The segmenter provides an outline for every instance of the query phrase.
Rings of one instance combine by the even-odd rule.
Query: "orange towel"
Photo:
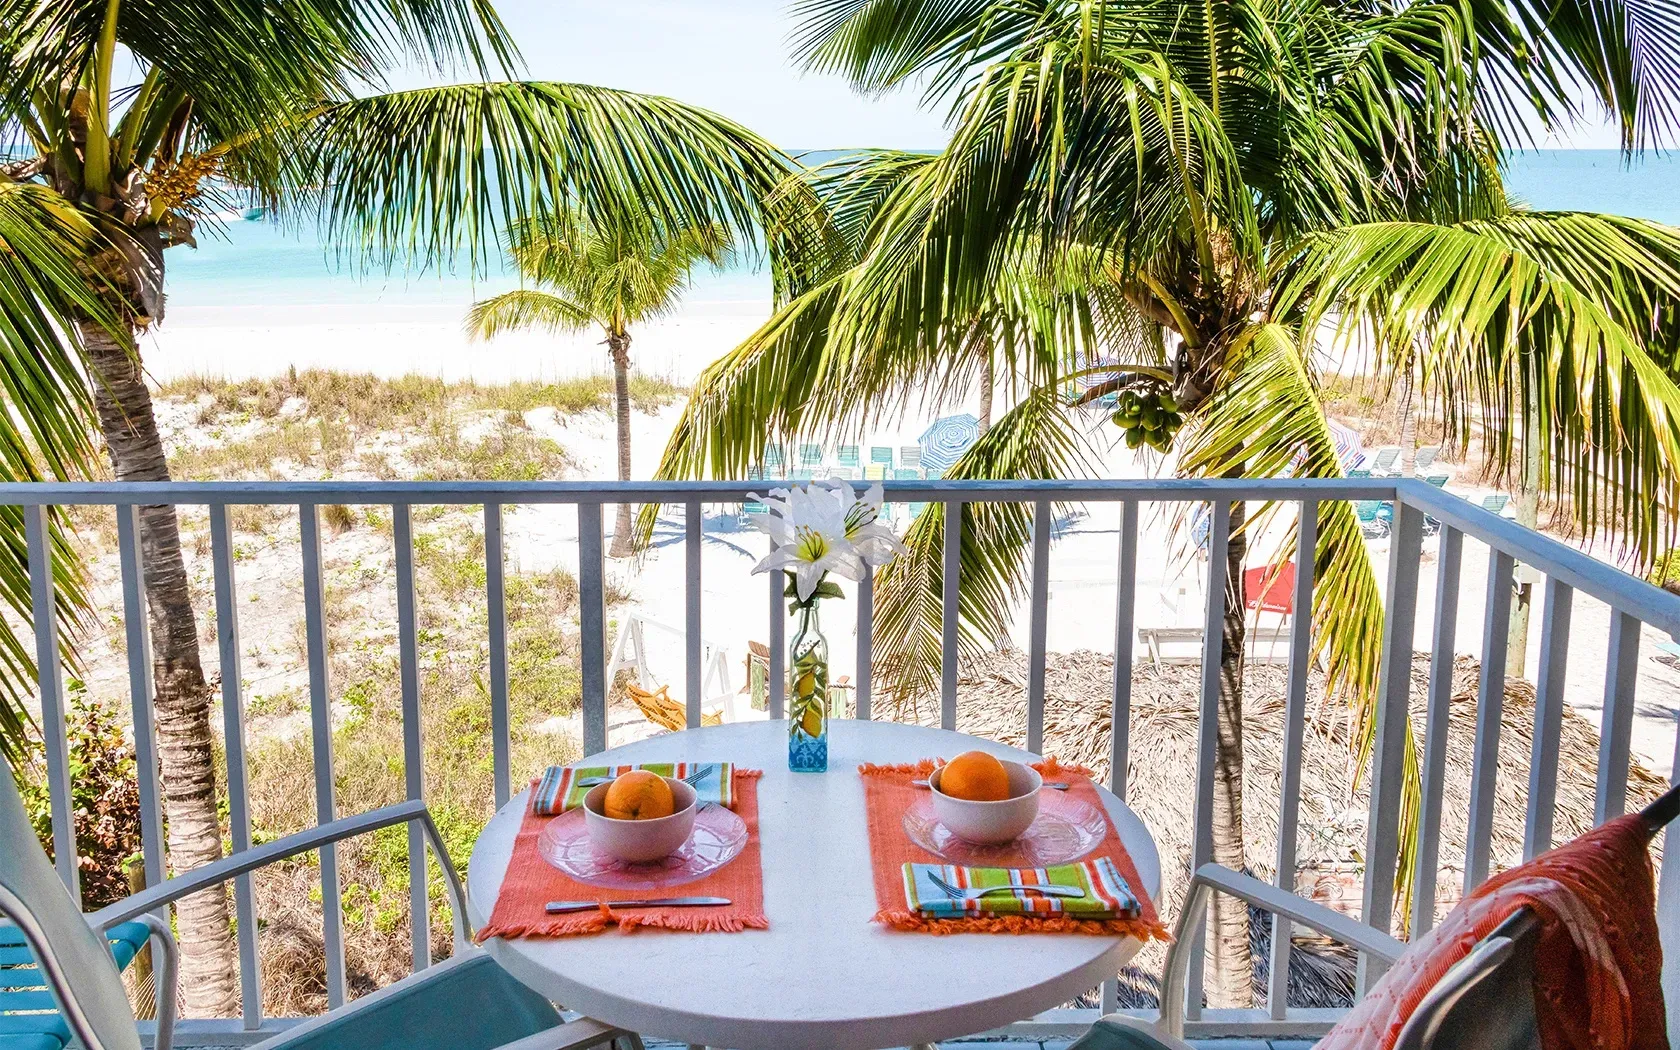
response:
[[[1446,917],[1441,924],[1414,943],[1364,999],[1318,1045],[1317,1050],[1391,1050],[1407,1020],[1434,985],[1483,938],[1520,907],[1531,907],[1542,921],[1535,981],[1537,1010],[1542,1050],[1668,1050],[1649,827],[1635,814],[1613,820],[1571,842],[1486,881]]]

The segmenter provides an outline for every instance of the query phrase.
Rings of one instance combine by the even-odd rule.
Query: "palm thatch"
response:
[[[1163,868],[1163,915],[1176,915],[1189,878],[1200,667],[1141,663],[1133,667],[1128,801],[1156,837]],[[1309,679],[1301,782],[1297,891],[1357,916],[1361,895],[1369,784],[1355,765],[1346,706],[1326,697],[1324,675],[1315,669]],[[1270,880],[1275,867],[1287,669],[1281,666],[1249,664],[1244,673],[1244,827],[1247,867],[1258,876]],[[1112,691],[1112,659],[1102,653],[1050,653],[1046,665],[1044,753],[1108,776]],[[1440,845],[1437,916],[1456,904],[1462,885],[1479,663],[1464,655],[1455,661]],[[965,660],[959,672],[958,729],[1016,746],[1025,745],[1027,660],[1017,649]],[[1506,680],[1492,849],[1495,871],[1521,861],[1535,705],[1534,687],[1523,679]],[[1561,737],[1554,838],[1561,843],[1592,827],[1599,734],[1590,722],[1566,708]],[[1352,956],[1334,945],[1298,938],[1291,958],[1291,1006],[1344,1006],[1352,995]],[[1152,1005],[1162,954],[1155,948],[1141,954],[1122,985],[1130,1005]],[[1636,762],[1629,773],[1628,808],[1640,808],[1667,789],[1664,780]],[[1410,710],[1421,741],[1429,654],[1414,656]],[[1264,989],[1270,923],[1254,912],[1256,989]],[[928,723],[938,718],[924,706],[903,716]]]

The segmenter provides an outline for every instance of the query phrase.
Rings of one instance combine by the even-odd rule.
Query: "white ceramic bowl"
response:
[[[670,816],[644,820],[618,820],[603,815],[601,809],[609,784],[605,783],[593,787],[584,798],[586,828],[591,844],[603,852],[624,862],[635,863],[661,860],[680,848],[688,839],[692,831],[697,810],[695,788],[680,780],[664,777],[671,788],[675,810]]]
[[[943,767],[935,770],[929,778],[934,811],[940,820],[957,836],[969,842],[990,845],[1010,842],[1026,831],[1038,814],[1042,778],[1037,771],[1021,763],[1000,759],[1009,777],[1010,798],[999,801],[971,801],[951,797],[940,790]]]

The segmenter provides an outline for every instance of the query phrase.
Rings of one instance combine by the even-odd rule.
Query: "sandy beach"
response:
[[[487,383],[560,378],[601,372],[605,354],[593,335],[516,334],[485,344],[469,343],[459,328],[465,302],[397,303],[275,307],[194,305],[176,310],[143,349],[148,368],[159,381],[197,374],[236,379],[318,368],[393,377],[410,374]],[[1113,651],[1118,508],[1092,504],[1059,525],[1050,566],[1049,636],[1051,649]],[[769,603],[766,581],[749,573],[767,548],[765,538],[745,527],[732,508],[708,508],[703,572],[705,641],[722,653],[734,689],[741,686],[747,640],[766,640]],[[769,301],[702,300],[637,332],[632,352],[638,369],[683,385],[749,333],[769,315]],[[1175,541],[1173,509],[1154,505],[1144,513],[1136,612],[1138,627],[1197,625],[1204,609],[1202,564]],[[1676,718],[1680,716],[1680,670],[1655,649],[1666,637],[1648,627],[1641,661],[1634,749],[1649,768],[1667,773],[1675,767]],[[638,562],[609,565],[648,622],[678,627],[684,618],[680,522],[666,522],[655,549]],[[510,510],[507,525],[509,557],[517,570],[538,571],[555,566],[576,570],[575,517],[570,511],[529,507]],[[1601,712],[1608,609],[1578,594],[1567,671],[1567,702],[1595,722]],[[611,418],[604,411],[565,416],[539,408],[526,414],[525,424],[566,448],[580,477],[610,477],[615,463]],[[1456,649],[1479,655],[1487,570],[1487,549],[1472,539],[1465,544]],[[1099,472],[1106,477],[1170,476],[1171,464],[1116,448],[1101,417],[1091,416]],[[634,416],[634,475],[649,478],[681,407],[673,404],[654,414]],[[849,585],[845,602],[830,602],[824,616],[837,674],[855,675],[855,614]],[[680,691],[683,664],[681,632],[647,630],[653,674]],[[1418,649],[1431,649],[1435,581],[1434,540],[1428,540],[1420,573]],[[863,444],[912,445],[928,419],[885,420]],[[1272,561],[1283,530],[1257,539],[1251,565]],[[1530,630],[1529,678],[1538,666],[1539,610]],[[1371,543],[1379,579],[1386,579],[1386,540]],[[1016,645],[1027,645],[1026,610],[1019,609],[1012,634]],[[1476,500],[1488,490],[1449,484],[1450,490]]]

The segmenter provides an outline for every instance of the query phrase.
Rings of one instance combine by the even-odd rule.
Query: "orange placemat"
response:
[[[927,918],[911,910],[905,892],[903,866],[907,863],[943,863],[945,859],[916,845],[903,829],[903,814],[925,788],[914,787],[912,781],[927,778],[942,761],[926,760],[913,765],[863,765],[858,770],[863,777],[873,872],[878,909],[874,920],[897,929],[938,934],[980,932],[1013,933],[1049,932],[1131,936],[1144,941],[1169,937],[1111,820],[1102,843],[1082,860],[1109,857],[1132,887],[1142,907],[1137,918],[1079,919],[1064,916],[975,916],[960,918]],[[1045,778],[1070,782],[1069,794],[1107,812],[1086,769],[1058,764],[1053,758],[1033,765]],[[1002,853],[997,860],[998,867],[1032,867],[1020,859]]]
[[[477,934],[479,941],[489,937],[552,937],[599,933],[613,926],[626,931],[642,926],[689,932],[738,932],[745,929],[763,929],[769,926],[764,910],[757,785],[763,771],[736,768],[734,772],[735,810],[748,829],[748,842],[736,858],[721,869],[701,879],[676,886],[658,896],[714,896],[730,898],[734,903],[723,907],[613,910],[613,901],[648,897],[648,889],[609,889],[577,881],[547,863],[537,850],[537,839],[546,824],[557,816],[538,816],[527,809],[515,842],[512,856],[489,922]],[[595,900],[602,903],[599,911],[549,916],[544,907],[553,900]]]

